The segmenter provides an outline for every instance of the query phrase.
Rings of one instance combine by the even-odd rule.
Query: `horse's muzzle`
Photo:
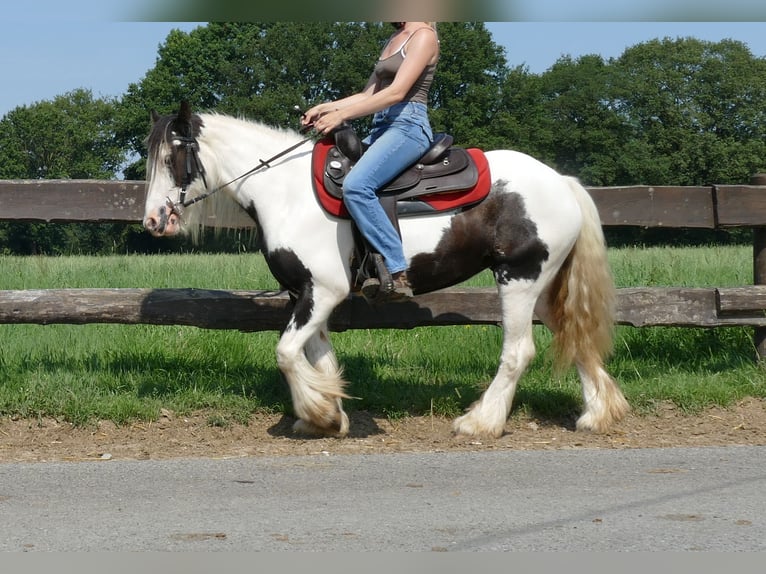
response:
[[[172,207],[162,206],[152,213],[145,216],[143,223],[144,228],[152,235],[156,237],[169,236],[175,235],[180,230],[180,218],[178,214]]]

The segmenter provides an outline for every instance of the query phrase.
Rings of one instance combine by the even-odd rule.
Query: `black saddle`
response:
[[[379,191],[378,195],[387,210],[391,209],[388,203],[400,204],[395,208],[399,215],[408,215],[412,210],[399,203],[403,201],[425,195],[469,189],[476,185],[479,176],[477,167],[469,154],[465,149],[452,146],[453,139],[451,135],[444,133],[437,133],[431,146],[422,157]],[[328,151],[324,172],[324,186],[328,193],[341,200],[343,194],[342,187],[345,177],[365,151],[362,142],[351,126],[338,129],[334,134],[335,146]]]

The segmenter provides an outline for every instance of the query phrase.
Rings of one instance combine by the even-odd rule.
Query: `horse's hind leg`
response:
[[[535,354],[535,348],[532,330],[533,310],[538,291],[531,281],[515,281],[510,284],[500,285],[499,289],[503,319],[503,340],[500,364],[494,379],[478,401],[471,406],[467,413],[454,421],[453,429],[457,434],[476,435],[501,436],[511,409],[518,382]]]
[[[582,412],[576,423],[576,429],[598,432],[606,432],[617,422],[621,420],[629,410],[629,406],[617,384],[605,368],[602,355],[596,350],[587,346],[578,346],[578,350],[573,359],[582,386],[583,408]],[[540,298],[535,311],[542,322],[556,335],[560,328],[554,318],[548,303],[549,299],[547,294]]]

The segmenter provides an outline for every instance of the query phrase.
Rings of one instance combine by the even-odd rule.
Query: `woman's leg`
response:
[[[388,270],[392,275],[406,269],[407,265],[399,235],[379,202],[376,192],[418,160],[429,146],[430,142],[424,135],[419,125],[407,124],[401,127],[397,124],[392,124],[373,143],[345,178],[343,185],[343,200],[360,231],[375,251],[381,254]],[[419,132],[422,137],[417,137],[413,132]]]

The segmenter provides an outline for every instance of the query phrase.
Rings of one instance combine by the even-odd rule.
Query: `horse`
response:
[[[496,375],[478,399],[453,421],[452,430],[456,435],[500,437],[504,433],[517,385],[536,352],[533,336],[534,315],[552,332],[553,363],[560,368],[575,367],[581,383],[583,408],[574,428],[599,433],[606,432],[625,416],[630,406],[604,365],[613,347],[616,293],[598,211],[588,192],[576,178],[564,175],[529,155],[513,150],[484,151],[492,187],[485,198],[469,206],[402,217],[399,223],[415,303],[418,295],[452,286],[490,268],[498,290],[502,320],[502,347]],[[290,390],[295,433],[341,437],[349,433],[349,419],[343,408],[347,384],[329,336],[328,321],[333,310],[354,292],[353,265],[356,241],[352,220],[340,214],[330,214],[319,202],[312,180],[312,146],[304,131],[270,126],[260,121],[213,112],[195,113],[185,101],[175,113],[161,115],[152,109],[150,132],[146,139],[147,171],[144,228],[157,237],[186,233],[212,212],[219,226],[243,211],[251,217],[259,234],[259,246],[271,273],[292,299],[291,315],[276,344],[276,362]]]

